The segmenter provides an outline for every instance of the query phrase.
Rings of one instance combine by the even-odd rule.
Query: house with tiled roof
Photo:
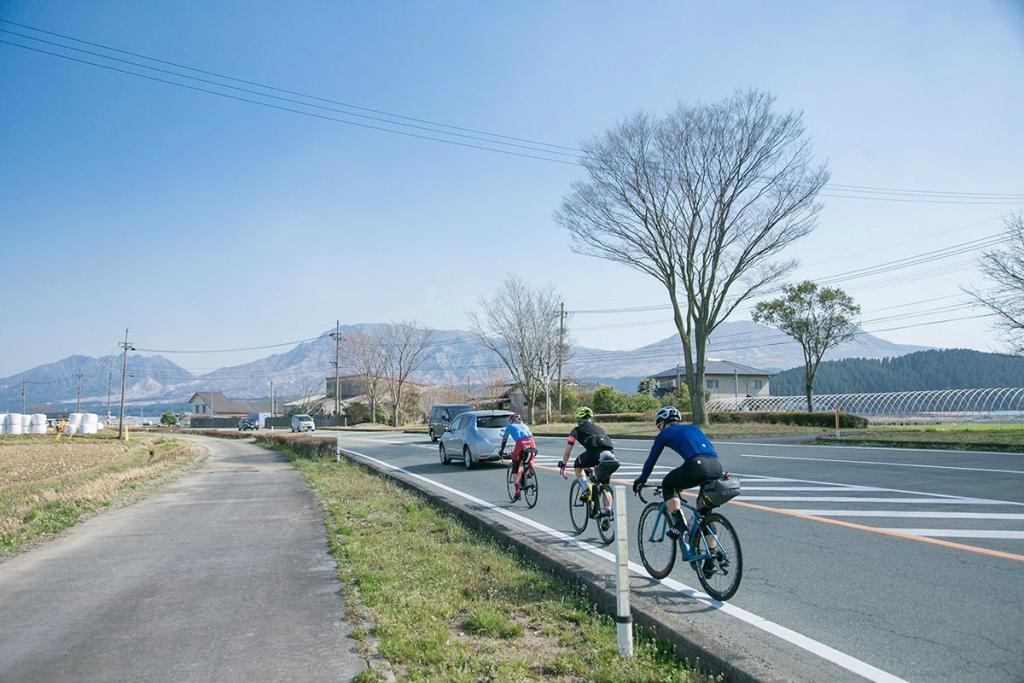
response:
[[[708,399],[769,395],[769,382],[772,372],[735,362],[724,360],[707,360],[705,366],[705,387]],[[656,397],[675,391],[679,384],[685,383],[686,370],[684,366],[679,365],[660,372],[652,376],[654,384],[653,391]]]

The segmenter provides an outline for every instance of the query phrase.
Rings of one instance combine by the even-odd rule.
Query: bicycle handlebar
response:
[[[659,485],[643,485],[639,491],[636,491],[636,494],[643,503],[648,503],[648,500],[644,498],[642,490],[646,488],[654,489],[654,495],[656,496],[660,494],[663,488]]]

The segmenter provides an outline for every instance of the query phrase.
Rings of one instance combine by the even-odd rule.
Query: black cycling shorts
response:
[[[723,472],[721,464],[717,457],[710,458],[703,456],[696,456],[685,461],[683,465],[669,472],[662,480],[663,497],[666,501],[676,496],[678,491],[698,486],[709,480],[721,478]]]
[[[600,460],[600,456],[604,449],[600,450],[587,450],[575,459],[573,467],[576,468],[592,468],[597,466]]]

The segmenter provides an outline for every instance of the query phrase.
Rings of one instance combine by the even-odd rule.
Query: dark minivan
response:
[[[472,410],[471,406],[464,404],[439,404],[431,407],[427,420],[429,434],[432,442],[436,442],[455,418],[462,413]]]

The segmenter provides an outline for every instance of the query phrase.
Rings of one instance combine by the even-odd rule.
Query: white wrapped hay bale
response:
[[[31,434],[47,434],[47,419],[45,414],[33,414],[31,417]]]
[[[71,413],[68,417],[64,433],[70,435],[79,433],[81,422],[82,424],[83,413]]]
[[[21,414],[22,433],[30,433],[32,416],[31,414]]]
[[[21,434],[23,433],[22,424],[22,415],[19,413],[11,413],[7,415],[8,419],[6,433],[14,435]]]
[[[0,434],[6,434],[8,427],[8,413],[0,413]]]
[[[84,413],[80,425],[80,434],[96,434],[98,430],[98,415],[93,413]]]

